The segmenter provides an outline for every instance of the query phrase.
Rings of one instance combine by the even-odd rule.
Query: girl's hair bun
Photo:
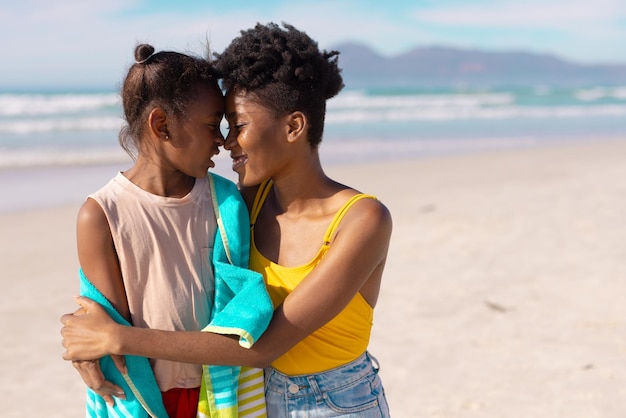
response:
[[[148,44],[139,44],[135,49],[134,55],[136,63],[140,64],[146,62],[153,54],[155,50],[154,47]]]

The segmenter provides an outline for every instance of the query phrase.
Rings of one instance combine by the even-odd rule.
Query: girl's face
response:
[[[197,90],[194,98],[187,105],[184,113],[168,123],[170,140],[167,155],[173,167],[192,177],[202,177],[206,176],[208,169],[214,167],[213,156],[219,153],[219,146],[224,144],[224,138],[220,130],[220,125],[224,112],[224,99],[219,89],[201,85]]]
[[[226,118],[229,130],[224,147],[230,151],[233,162],[232,169],[239,175],[239,183],[243,186],[254,186],[275,175],[288,164],[289,151],[286,137],[289,130],[285,117],[276,116],[272,110],[259,104],[253,97],[247,94],[234,90],[228,92],[226,96]]]

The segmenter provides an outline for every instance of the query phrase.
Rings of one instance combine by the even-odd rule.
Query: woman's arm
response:
[[[362,199],[345,216],[328,252],[319,264],[285,300],[275,312],[269,327],[256,344],[250,349],[241,348],[236,339],[228,336],[202,332],[180,332],[145,329],[121,326],[113,322],[96,303],[83,298],[78,301],[87,310],[86,314],[78,316],[66,315],[62,317],[65,352],[63,356],[66,360],[93,359],[108,354],[129,354],[197,364],[238,365],[265,367],[297,343],[336,316],[362,288],[368,287],[370,283],[376,283],[376,296],[388,249],[392,226],[391,217],[387,209],[379,202],[369,199]],[[371,304],[375,303],[375,297],[369,299]]]

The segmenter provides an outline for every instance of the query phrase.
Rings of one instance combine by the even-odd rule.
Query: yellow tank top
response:
[[[369,341],[373,318],[373,309],[358,292],[345,308],[333,319],[311,334],[273,362],[272,366],[282,373],[289,375],[298,375],[322,372],[345,364],[354,360],[366,351]],[[280,305],[291,291],[310,273],[321,260],[330,247],[330,241],[337,227],[347,211],[355,202],[363,198],[376,198],[373,196],[362,194],[355,195],[338,211],[325,234],[323,243],[317,255],[307,264],[296,267],[285,267],[272,262],[261,254],[255,245],[254,232],[254,225],[261,208],[272,186],[271,180],[262,184],[257,193],[251,212],[251,243],[250,268],[264,275],[268,291],[275,308]]]

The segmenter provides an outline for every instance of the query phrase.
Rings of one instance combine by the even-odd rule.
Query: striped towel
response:
[[[213,203],[218,225],[218,231],[215,238],[212,263],[214,268],[215,286],[215,296],[211,321],[204,331],[240,336],[240,345],[247,348],[251,347],[267,327],[273,313],[273,306],[261,274],[248,270],[250,241],[248,212],[233,182],[214,174],[209,174],[208,179],[212,191]],[[213,417],[226,418],[266,416],[262,370],[235,366],[203,366],[203,376],[197,417]]]
[[[218,374],[214,366],[203,367],[205,373],[210,373],[211,377],[207,377],[203,378],[203,384],[201,388],[201,398],[199,403],[197,417],[199,418],[220,417],[266,417],[266,409],[264,389],[264,377],[262,369],[245,367],[241,367],[239,375],[236,378],[233,374],[232,379],[238,379],[232,383],[237,385],[237,392],[235,398],[225,397],[216,397],[214,392],[211,388],[207,388],[206,382],[211,382],[211,379]],[[226,369],[235,369],[230,367],[225,368]]]
[[[239,415],[242,417],[262,417],[266,416],[265,405],[264,382],[264,377],[263,370],[255,368],[242,367],[240,372],[238,388],[238,396]]]

